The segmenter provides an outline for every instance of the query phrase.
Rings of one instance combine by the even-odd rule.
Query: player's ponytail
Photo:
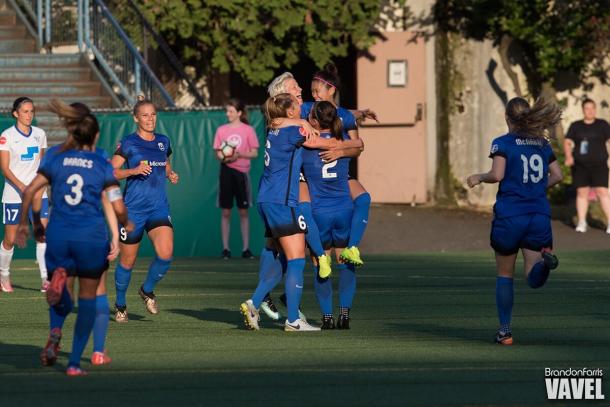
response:
[[[342,123],[337,114],[337,110],[333,104],[327,101],[318,101],[320,102],[315,102],[312,108],[312,116],[318,123],[321,130],[329,129],[334,138],[342,141],[343,135],[343,128]]]
[[[328,88],[334,87],[338,89],[340,86],[340,80],[336,66],[331,63],[325,65],[324,69],[315,73],[313,77],[312,81],[318,81],[323,83]]]
[[[263,107],[268,127],[271,127],[274,119],[281,118],[286,118],[288,109],[293,106],[293,100],[291,95],[287,93],[282,93],[268,98],[265,103]]]
[[[249,124],[247,113],[245,106],[241,100],[236,98],[231,98],[227,104],[229,106],[230,106],[234,107],[239,114],[241,111],[240,120],[240,121],[245,124]]]
[[[68,132],[68,138],[63,147],[63,150],[77,148],[81,148],[85,146],[91,146],[95,143],[96,137],[99,132],[99,125],[97,119],[91,113],[89,109],[86,105],[80,103],[72,105],[69,105],[62,101],[54,98],[50,101],[49,110],[58,115],[64,126]]]
[[[515,97],[508,102],[505,114],[511,126],[511,131],[520,134],[544,138],[549,135],[553,135],[552,131],[561,119],[562,111],[558,106],[541,98],[537,99],[531,107],[525,99],[519,97]]]

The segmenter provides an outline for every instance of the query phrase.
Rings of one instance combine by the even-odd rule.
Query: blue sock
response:
[[[369,211],[371,203],[371,197],[369,193],[365,192],[357,197],[354,201],[354,209],[352,219],[349,243],[347,247],[359,246],[365,231],[368,223]]]
[[[132,269],[128,269],[123,267],[119,262],[116,267],[115,272],[116,301],[115,302],[117,306],[124,307],[126,306],[126,293],[131,279]]]
[[[96,296],[96,311],[95,322],[93,328],[93,352],[104,352],[106,335],[109,322],[109,306],[107,294]]]
[[[498,276],[496,282],[496,302],[500,325],[505,326],[510,326],[512,316],[513,300],[513,279],[511,278]]]
[[[532,288],[539,288],[543,286],[547,280],[550,273],[550,269],[545,265],[543,261],[540,261],[534,265],[527,277],[527,281],[528,285]]]
[[[56,315],[60,316],[64,318],[73,310],[73,302],[68,290],[65,285],[60,300],[55,306],[51,307]]]
[[[315,294],[321,310],[322,314],[332,314],[332,297],[333,293],[332,286],[332,281],[330,278],[322,279],[318,276],[319,267],[314,267],[314,286]]]
[[[253,304],[258,309],[265,297],[282,279],[282,265],[275,251],[271,249],[265,248],[261,252],[259,264],[259,281],[256,289],[252,297]]]
[[[155,287],[159,281],[163,278],[168,271],[170,267],[172,259],[161,259],[157,255],[149,267],[146,279],[142,287],[143,291],[147,293],[153,292]]]
[[[299,318],[299,314],[298,314],[303,287],[303,272],[305,264],[305,258],[300,258],[287,261],[287,268],[285,282],[285,289],[287,300],[287,318],[289,322],[293,322]]]
[[[304,218],[308,230],[306,236],[306,241],[312,251],[315,255],[317,257],[321,256],[325,254],[320,238],[320,233],[312,213],[311,202],[300,202],[299,205],[300,211]]]
[[[74,330],[74,334],[72,351],[69,358],[68,367],[72,366],[76,367],[80,366],[80,360],[87,343],[95,322],[96,314],[96,299],[87,299],[79,298],[78,303],[78,314]]]
[[[356,289],[356,281],[355,266],[346,264],[339,264],[337,268],[339,269],[339,302],[341,308],[351,308]]]

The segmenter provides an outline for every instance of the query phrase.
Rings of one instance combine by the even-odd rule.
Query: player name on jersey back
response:
[[[84,168],[90,169],[93,168],[93,161],[88,159],[72,157],[65,157],[63,161],[63,166],[79,167]]]

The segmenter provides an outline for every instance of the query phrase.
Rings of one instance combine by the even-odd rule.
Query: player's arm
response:
[[[551,187],[562,181],[563,177],[563,174],[560,166],[558,161],[554,160],[549,166],[549,174],[547,183],[547,187]]]
[[[106,220],[111,233],[110,250],[107,259],[112,262],[118,256],[119,252],[119,226],[117,217],[113,207],[111,203],[108,199],[105,191],[102,195],[102,205]]]
[[[319,130],[314,129],[311,125],[306,119],[284,118],[275,118],[270,124],[270,128],[283,128],[293,126],[298,126],[303,128],[306,138],[319,137],[320,133]]]
[[[122,168],[126,161],[126,159],[120,155],[116,154],[112,156],[111,164],[114,169],[114,174],[117,180],[125,179],[131,176],[145,175],[149,175],[152,171],[152,167],[144,163],[140,163],[137,167],[133,168]]]
[[[127,229],[129,233],[128,225],[133,231],[133,224],[130,224],[127,214],[127,209],[124,203],[121,191],[119,185],[111,185],[104,190],[105,196],[107,200],[111,205],[113,211],[115,215],[116,219],[121,225],[125,225],[126,231]],[[118,229],[118,224],[115,229],[119,230]],[[102,199],[102,204],[104,201]]]
[[[20,220],[17,232],[16,240],[16,244],[21,248],[25,247],[27,238],[29,234],[29,223],[28,214],[33,200],[36,193],[48,185],[49,181],[45,175],[39,173],[25,189],[23,193]],[[34,214],[34,220],[40,222],[40,212]],[[34,224],[35,230],[42,226]]]
[[[499,182],[503,180],[505,174],[506,162],[506,158],[499,155],[493,156],[492,167],[487,173],[476,174],[470,175],[467,179],[467,185],[471,188],[481,183],[495,183]]]
[[[2,150],[0,153],[0,168],[4,177],[7,180],[19,190],[19,192],[23,193],[27,186],[19,180],[10,169],[10,152],[7,150]]]
[[[378,124],[379,122],[376,112],[375,112],[370,109],[366,108],[367,109],[359,110],[350,110],[350,111],[354,116],[357,122],[357,123],[361,123],[365,121],[366,119],[370,119],[375,120]]]
[[[309,148],[325,150],[338,149],[347,149],[351,148],[362,149],[364,148],[364,144],[361,139],[355,140],[338,140],[334,138],[327,139],[317,137],[319,138],[315,138],[307,140],[302,145]]]
[[[173,184],[177,184],[179,180],[179,176],[172,168],[169,156],[167,157],[166,172],[166,176],[169,181]]]

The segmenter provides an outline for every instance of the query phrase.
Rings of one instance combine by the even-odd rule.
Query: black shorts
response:
[[[248,173],[243,173],[224,164],[221,164],[219,179],[218,197],[217,206],[223,209],[232,209],[234,197],[236,202],[236,206],[241,209],[246,209],[250,207],[252,202],[251,195],[250,181]]]
[[[609,169],[607,163],[588,164],[585,165],[577,162],[572,168],[572,179],[573,186],[577,188],[584,187],[601,187],[608,188],[609,176]]]

